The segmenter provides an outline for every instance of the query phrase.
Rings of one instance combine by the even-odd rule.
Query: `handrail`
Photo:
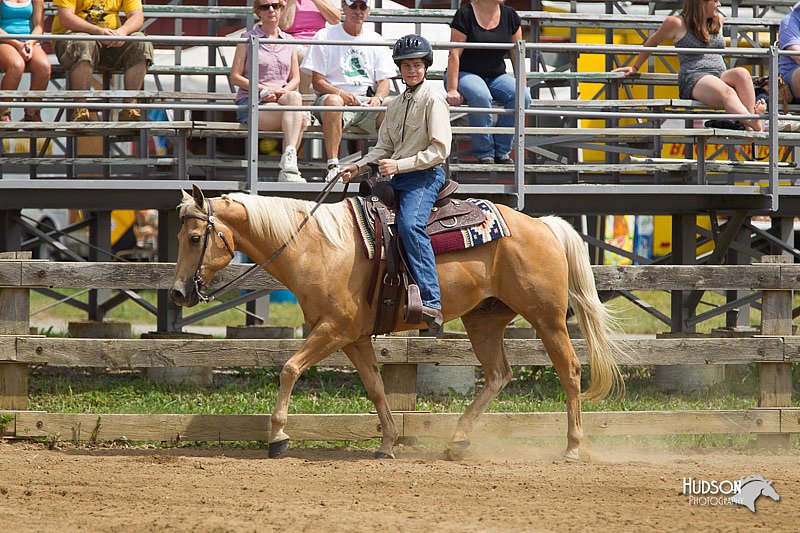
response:
[[[786,116],[778,114],[777,109],[771,109],[769,115],[739,115],[720,113],[636,113],[620,111],[609,111],[533,109],[522,109],[523,101],[518,99],[514,110],[472,108],[464,107],[458,110],[467,113],[517,114],[519,124],[524,116],[554,116],[588,118],[691,119],[719,118],[732,119],[770,118],[770,145],[775,147],[771,151],[770,192],[775,210],[778,206],[777,121]],[[195,37],[154,35],[119,37],[112,36],[48,35],[43,38],[55,40],[138,41],[158,42],[170,44],[196,44],[228,46],[244,43],[251,47],[251,53],[255,54],[259,43],[285,43],[285,40],[230,37]],[[516,46],[521,50],[534,52],[553,51],[567,51],[580,53],[605,53],[632,54],[646,51],[656,55],[670,56],[678,53],[699,54],[705,50],[670,47],[648,47],[633,45],[563,43],[529,43],[519,40]],[[251,139],[248,159],[248,190],[256,190],[258,165],[257,150],[258,135],[256,113],[275,107],[256,105],[258,98],[251,98]],[[142,109],[204,110],[231,111],[241,107],[225,103],[188,104],[177,102],[156,102],[137,104]],[[777,56],[781,54],[796,55],[800,53],[778,51],[773,48],[765,49],[726,48],[718,50],[722,56],[765,58],[777,65]],[[100,109],[123,109],[127,105],[123,103],[92,102],[79,104],[66,102],[44,101],[37,105],[43,108],[63,108],[88,107]],[[433,42],[434,49],[466,48],[495,49],[511,49],[515,44],[455,43]],[[524,209],[524,162],[515,165],[515,193],[518,199],[517,208]],[[281,106],[280,111],[348,111],[349,107],[303,105],[305,106]],[[519,53],[516,71],[524,74],[516,78],[521,90],[527,76],[537,74],[527,72],[525,65],[525,53]],[[515,145],[522,153],[525,145],[526,128],[522,126],[515,129]],[[350,41],[328,40],[305,40],[297,42],[312,45],[350,45]],[[359,42],[362,46],[391,46],[391,41],[376,40]],[[24,107],[26,102],[9,102],[7,107]],[[385,106],[363,109],[372,112],[384,112]],[[0,35],[0,41],[11,38],[7,35]],[[34,37],[14,35],[14,38]]]

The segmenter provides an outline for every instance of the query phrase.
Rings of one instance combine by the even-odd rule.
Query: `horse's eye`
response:
[[[193,244],[197,244],[200,243],[201,239],[202,238],[198,235],[192,235],[190,238],[190,239]]]

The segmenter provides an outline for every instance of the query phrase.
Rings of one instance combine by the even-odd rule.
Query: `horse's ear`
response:
[[[201,189],[195,184],[193,184],[193,197],[197,207],[202,211],[205,207],[205,198],[203,193]]]
[[[194,198],[185,191],[186,190],[181,189],[182,195],[182,202],[180,203],[183,203],[187,201],[192,201],[193,199]]]

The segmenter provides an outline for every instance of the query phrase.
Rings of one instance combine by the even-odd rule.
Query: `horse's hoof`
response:
[[[288,447],[290,439],[287,439],[280,441],[269,443],[268,448],[268,458],[277,458],[281,456],[285,452]]]
[[[387,453],[379,451],[375,451],[373,455],[374,459],[395,459],[395,457],[393,453]]]
[[[469,440],[464,440],[462,441],[455,441],[448,444],[445,450],[445,457],[447,460],[454,461],[463,460],[466,450],[469,448],[470,444]]]
[[[565,452],[562,457],[566,461],[564,462],[572,463],[576,463],[580,461],[580,459],[579,455],[577,451],[565,451]]]

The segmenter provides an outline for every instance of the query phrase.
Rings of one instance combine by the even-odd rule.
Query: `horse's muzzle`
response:
[[[178,306],[191,307],[199,303],[199,296],[193,283],[190,281],[188,282],[176,282],[173,287],[169,292],[170,299]]]

